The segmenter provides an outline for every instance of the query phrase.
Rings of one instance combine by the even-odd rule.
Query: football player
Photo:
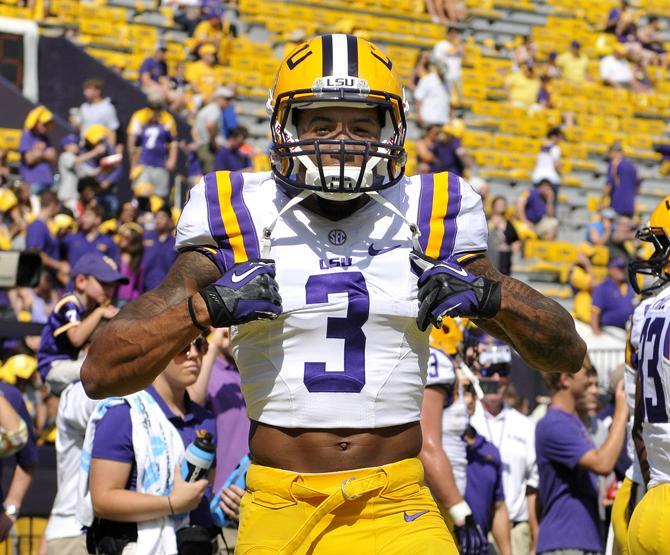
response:
[[[455,553],[455,547],[428,489],[422,484],[420,411],[428,358],[428,326],[439,326],[443,316],[468,316],[515,347],[530,365],[543,371],[578,371],[586,351],[568,312],[526,285],[497,273],[486,259],[487,228],[480,197],[467,182],[451,174],[404,176],[407,103],[393,63],[376,45],[351,35],[323,35],[300,44],[281,62],[268,104],[271,111],[272,171],[263,173],[208,173],[191,191],[177,227],[177,248],[181,253],[163,284],[131,304],[94,340],[81,375],[90,396],[124,394],[146,387],[178,351],[204,329],[232,325],[232,344],[252,425],[250,435],[251,464],[241,508],[238,553],[340,553],[353,544],[360,553]]]
[[[445,318],[441,328],[431,331],[427,378],[421,413],[421,423],[423,442],[420,458],[425,468],[426,481],[439,506],[448,512],[448,524],[453,526],[462,554],[475,555],[488,552],[488,542],[475,522],[470,507],[464,499],[467,467],[466,444],[463,437],[469,422],[463,391],[452,355],[456,355],[458,339],[463,339],[463,334],[452,318]]]
[[[670,553],[670,535],[667,530],[670,519],[670,356],[670,293],[668,269],[670,258],[670,195],[653,210],[648,224],[638,232],[638,239],[653,244],[654,252],[648,260],[638,260],[631,263],[629,271],[632,285],[638,292],[654,294],[651,298],[643,301],[633,315],[633,326],[631,330],[631,345],[637,348],[637,385],[635,393],[635,417],[633,427],[633,436],[642,478],[647,491],[632,513],[628,528],[628,553],[639,555],[658,555]],[[637,274],[654,278],[654,282],[641,291]]]

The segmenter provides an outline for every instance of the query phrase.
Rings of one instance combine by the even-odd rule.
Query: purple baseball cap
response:
[[[118,267],[115,261],[111,258],[102,254],[92,253],[86,253],[79,258],[72,269],[72,277],[79,275],[90,275],[94,277],[102,283],[108,283],[129,284],[129,279],[118,271]]]
[[[616,257],[609,261],[608,268],[618,268],[624,270],[627,268],[627,264],[625,260],[621,257]]]

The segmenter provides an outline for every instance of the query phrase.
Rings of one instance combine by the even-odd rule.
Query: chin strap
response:
[[[396,215],[409,227],[412,235],[412,242],[414,250],[419,253],[424,254],[423,250],[419,242],[419,238],[421,235],[419,228],[415,223],[411,221],[403,214],[400,211],[396,206],[383,196],[377,192],[369,192],[368,195],[372,200]]]
[[[265,259],[269,258],[272,240],[271,235],[279,219],[288,211],[302,202],[315,192],[309,190],[303,190],[295,196],[290,199],[286,204],[278,213],[271,223],[263,229],[263,235],[261,239],[261,257]],[[371,199],[397,216],[409,227],[412,235],[412,242],[414,250],[423,254],[423,250],[419,243],[420,231],[417,225],[406,217],[399,209],[383,196],[376,192],[369,192],[368,195]]]
[[[278,213],[271,223],[263,229],[263,235],[261,240],[262,250],[261,257],[265,259],[269,258],[269,256],[271,245],[271,234],[282,215],[303,201],[314,192],[310,190],[304,190],[299,193],[290,199],[286,204]]]

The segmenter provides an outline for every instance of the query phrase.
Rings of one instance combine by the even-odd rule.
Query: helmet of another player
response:
[[[371,42],[352,35],[332,34],[317,37],[298,45],[281,63],[266,106],[270,114],[273,143],[271,150],[271,166],[276,179],[287,186],[300,190],[312,190],[317,194],[331,200],[348,200],[366,192],[381,190],[397,183],[403,178],[407,155],[404,148],[407,105],[402,85],[391,60]],[[297,125],[298,119],[309,109],[340,108],[373,109],[377,111],[376,125],[382,127],[378,137],[363,137],[344,129],[334,127],[314,136],[300,138]]]
[[[637,293],[651,293],[670,281],[670,194],[657,205],[651,215],[648,224],[640,229],[637,233],[637,237],[640,241],[649,242],[655,250],[647,260],[639,259],[631,262],[628,267],[630,283]],[[654,278],[652,282],[645,282],[644,275]]]

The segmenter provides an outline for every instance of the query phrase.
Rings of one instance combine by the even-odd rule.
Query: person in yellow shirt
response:
[[[207,103],[218,86],[218,81],[216,69],[216,48],[210,44],[205,44],[199,48],[200,60],[188,64],[185,75],[186,80],[190,83],[195,93],[201,95],[201,104],[203,105]]]
[[[571,41],[570,50],[562,53],[556,60],[556,64],[561,71],[561,74],[564,79],[575,83],[583,83],[587,78],[588,58],[581,50],[581,45],[579,41]]]
[[[229,64],[232,51],[232,41],[237,35],[237,30],[234,24],[227,20],[223,13],[220,9],[210,9],[207,14],[205,19],[198,24],[194,30],[193,37],[197,42],[196,53],[201,57],[202,47],[208,44],[214,46],[217,57],[220,64],[225,65]]]
[[[521,64],[519,70],[508,75],[505,81],[505,88],[507,92],[509,101],[515,105],[525,107],[530,107],[537,103],[538,95],[540,88],[540,81],[535,75],[533,66],[528,64]]]

